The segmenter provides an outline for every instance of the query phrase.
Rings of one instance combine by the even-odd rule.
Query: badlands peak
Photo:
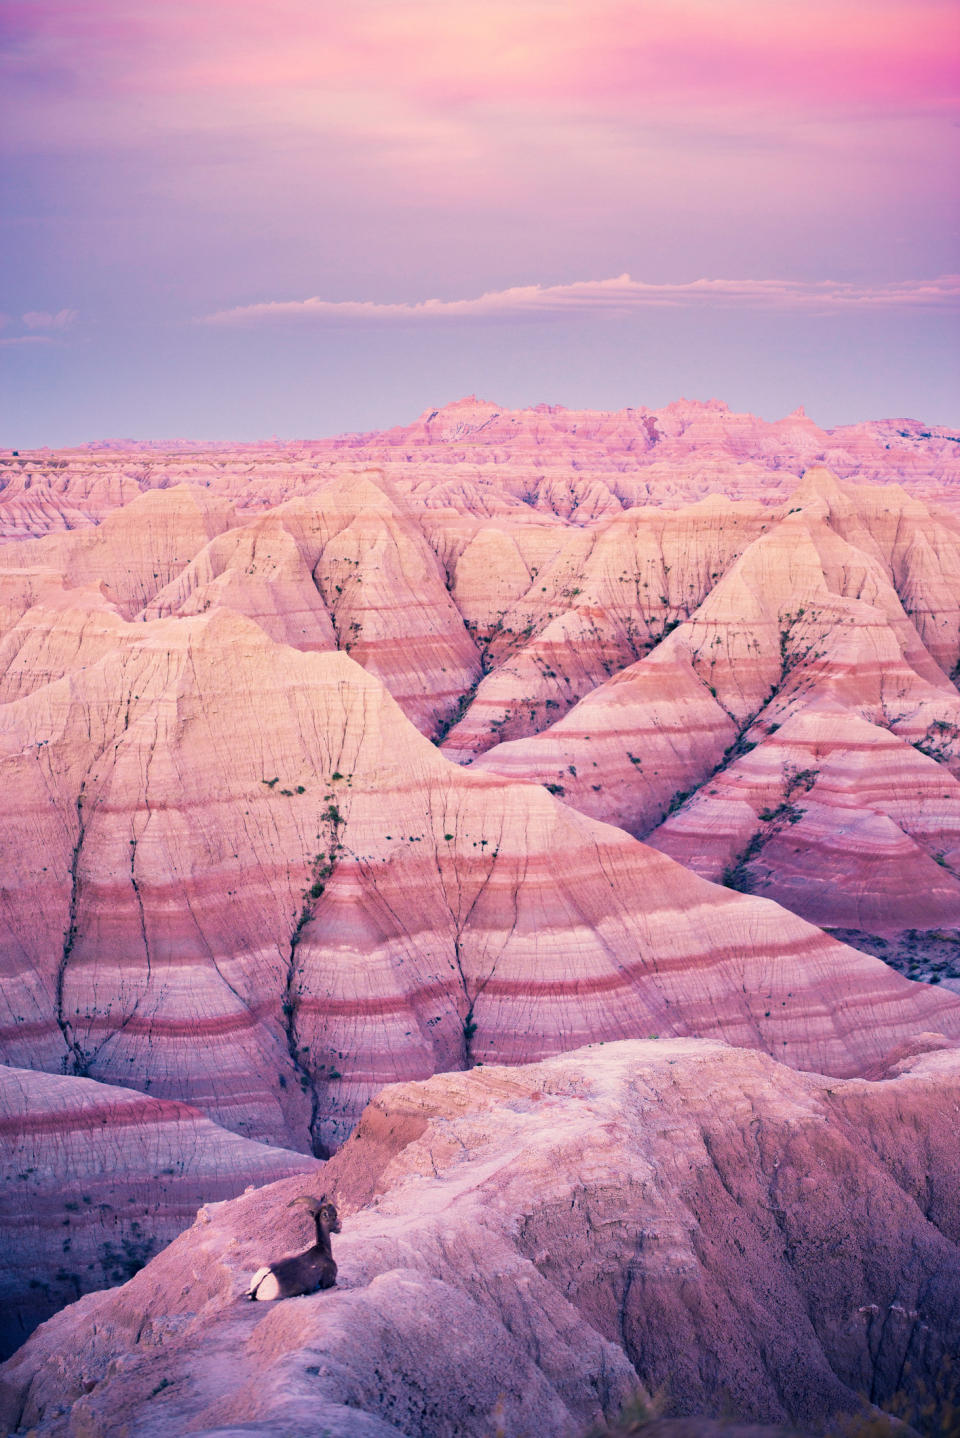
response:
[[[0,707],[0,750],[9,863],[5,994],[10,1012],[0,1036],[6,1062],[134,1085],[157,1096],[190,1102],[243,1135],[323,1152],[341,1141],[379,1083],[484,1062],[525,1061],[587,1040],[643,1033],[709,1033],[762,1049],[793,1065],[847,1074],[877,1063],[919,1026],[960,1037],[960,998],[900,978],[878,961],[844,947],[771,903],[716,888],[617,829],[586,818],[539,787],[452,765],[409,722],[378,680],[343,652],[305,653],[271,639],[257,623],[223,607],[202,614],[127,624],[106,653]]]

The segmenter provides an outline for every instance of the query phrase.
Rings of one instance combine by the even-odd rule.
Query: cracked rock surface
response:
[[[88,1296],[46,1324],[2,1371],[2,1412],[13,1431],[92,1437],[245,1432],[296,1437],[416,1435],[573,1434],[638,1391],[664,1389],[674,1414],[728,1410],[754,1422],[799,1424],[815,1432],[839,1412],[856,1410],[859,1394],[880,1405],[932,1375],[960,1341],[960,1173],[955,1135],[960,1102],[960,1057],[946,1049],[904,1059],[886,1080],[832,1079],[794,1072],[763,1055],[704,1041],[668,1040],[594,1046],[521,1068],[486,1068],[386,1088],[367,1109],[354,1136],[325,1168],[322,1181],[344,1218],[334,1251],[341,1271],[337,1290],[269,1305],[250,1304],[241,1295],[256,1266],[304,1242],[304,1220],[286,1204],[317,1184],[298,1177],[202,1210],[194,1225],[122,1288]]]

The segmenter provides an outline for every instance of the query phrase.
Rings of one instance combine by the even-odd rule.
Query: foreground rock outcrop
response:
[[[4,1258],[0,1283],[0,1355],[10,1354],[40,1321],[86,1292],[124,1281],[185,1228],[202,1201],[236,1196],[245,1186],[322,1170],[322,1165],[307,1156],[251,1142],[221,1128],[188,1106],[80,1078],[0,1067],[0,1127],[5,1159],[0,1188],[0,1228],[3,1234]]]
[[[10,1429],[41,1434],[158,1438],[169,1433],[327,1435],[570,1435],[616,1409],[640,1387],[664,1390],[672,1413],[727,1413],[821,1431],[829,1417],[858,1409],[861,1394],[880,1406],[910,1401],[960,1343],[960,1156],[956,1142],[960,1056],[942,1049],[903,1059],[884,1081],[834,1080],[794,1072],[762,1055],[713,1043],[673,1040],[596,1046],[521,1069],[487,1068],[386,1089],[366,1111],[356,1133],[324,1170],[323,1183],[344,1214],[338,1290],[268,1306],[248,1304],[241,1295],[260,1261],[300,1245],[306,1234],[288,1200],[312,1187],[299,1177],[202,1210],[196,1224],[122,1288],[84,1298],[44,1326],[2,1371],[2,1413]]]

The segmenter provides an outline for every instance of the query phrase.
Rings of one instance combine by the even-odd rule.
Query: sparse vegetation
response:
[[[931,1379],[913,1378],[912,1366],[908,1361],[904,1366],[901,1387],[892,1396],[871,1402],[864,1395],[860,1414],[840,1415],[828,1428],[830,1438],[884,1438],[906,1438],[906,1434],[918,1434],[922,1438],[960,1438],[960,1373],[955,1360],[946,1354]]]
[[[626,1402],[611,1421],[594,1425],[588,1431],[584,1438],[630,1438],[642,1432],[662,1416],[667,1406],[666,1390],[661,1388],[652,1397],[642,1388]]]
[[[923,738],[914,742],[913,747],[923,754],[939,762],[944,762],[953,757],[953,747],[960,736],[960,727],[943,720],[935,720],[929,724]]]
[[[794,825],[803,818],[805,810],[793,801],[794,795],[811,791],[819,775],[819,770],[812,768],[800,770],[785,766],[783,774],[783,797],[777,805],[759,810],[758,817],[763,827],[757,830],[744,847],[724,870],[720,881],[722,885],[740,892],[750,892],[749,867],[769,842],[787,825]]]

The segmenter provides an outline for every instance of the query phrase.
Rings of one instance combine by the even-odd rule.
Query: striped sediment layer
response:
[[[222,608],[199,617],[127,623],[109,655],[0,708],[0,759],[9,850],[2,1053],[8,1063],[97,1078],[192,1104],[237,1133],[322,1154],[345,1138],[370,1094],[383,1083],[484,1062],[525,1062],[597,1039],[694,1033],[763,1049],[791,1065],[837,1074],[859,1073],[921,1028],[960,1035],[960,998],[906,980],[768,901],[718,888],[622,832],[577,813],[542,789],[452,765],[412,725],[378,681],[342,653],[304,653],[275,642],[255,623]]]

